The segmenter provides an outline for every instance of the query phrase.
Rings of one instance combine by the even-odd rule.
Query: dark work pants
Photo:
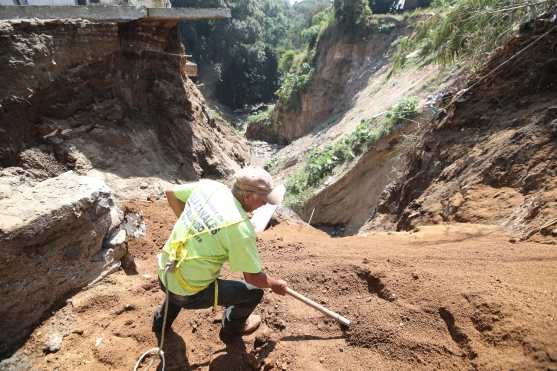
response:
[[[218,305],[225,307],[223,318],[223,330],[229,333],[240,333],[243,329],[245,322],[260,302],[263,296],[263,290],[248,284],[242,281],[226,280],[218,279]],[[194,295],[188,296],[180,296],[169,292],[169,303],[166,327],[168,330],[182,308],[189,309],[200,309],[213,307],[214,301],[214,283],[205,289]],[[155,312],[153,322],[153,332],[162,332],[165,301],[163,302]],[[160,286],[163,291],[167,291],[162,283],[159,279]]]

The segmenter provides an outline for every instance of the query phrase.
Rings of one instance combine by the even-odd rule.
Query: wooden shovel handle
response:
[[[287,294],[302,302],[311,307],[336,320],[342,324],[346,326],[350,326],[350,321],[346,318],[335,312],[330,310],[299,293],[287,287]]]

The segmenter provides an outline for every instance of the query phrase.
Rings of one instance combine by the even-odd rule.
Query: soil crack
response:
[[[449,333],[453,341],[461,348],[465,355],[469,359],[475,359],[477,356],[477,354],[472,348],[470,340],[468,336],[456,323],[455,319],[451,311],[446,308],[442,307],[439,310],[439,314],[445,323],[447,327]]]
[[[396,300],[396,295],[391,292],[386,286],[382,279],[381,274],[377,274],[373,273],[368,269],[361,269],[357,271],[358,277],[366,281],[368,285],[368,291],[371,293],[376,295],[380,298],[387,301],[392,302]]]

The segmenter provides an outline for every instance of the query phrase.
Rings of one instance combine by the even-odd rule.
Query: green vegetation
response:
[[[331,8],[327,8],[319,12],[312,17],[310,25],[301,32],[301,38],[305,42],[304,47],[300,50],[288,50],[284,51],[280,59],[279,68],[283,75],[280,86],[275,93],[280,103],[284,105],[288,110],[298,111],[301,107],[300,99],[303,92],[310,83],[314,73],[314,59],[319,39],[334,21],[334,16]]]
[[[301,94],[311,80],[314,70],[308,63],[303,63],[299,71],[287,73],[283,80],[281,85],[276,92],[279,102],[283,104],[288,108],[292,110],[297,111],[301,108],[300,99]]]
[[[247,117],[246,121],[248,126],[254,124],[258,124],[269,125],[271,121],[271,115],[274,108],[274,105],[270,105],[268,106],[267,106],[262,110],[258,112],[252,114]]]
[[[187,53],[193,55],[193,60],[198,63],[200,75],[208,89],[213,90],[217,99],[232,108],[237,108],[262,102],[272,101],[279,82],[278,59],[277,47],[286,37],[289,19],[288,15],[289,7],[287,1],[275,0],[173,0],[173,7],[230,7],[232,19],[198,22],[185,22],[180,25],[181,34]]]
[[[304,167],[289,178],[286,183],[287,195],[285,202],[288,206],[296,208],[302,204],[313,192],[316,187],[339,166],[353,159],[364,152],[381,138],[391,133],[394,128],[413,118],[417,115],[417,100],[414,96],[402,100],[391,108],[382,120],[375,118],[363,120],[351,134],[342,137],[332,144],[312,150],[308,155]]]
[[[340,30],[347,34],[354,36],[360,34],[361,31],[367,28],[370,23],[372,12],[368,0],[334,0],[334,4],[335,18]]]
[[[231,11],[231,19],[197,22],[185,22],[180,24],[181,37],[186,47],[186,51],[199,66],[199,78],[220,102],[232,108],[240,108],[278,99],[293,109],[299,109],[299,96],[312,79],[319,39],[330,39],[338,35],[361,36],[374,31],[390,33],[396,25],[388,21],[382,22],[380,18],[372,17],[372,13],[386,13],[394,8],[399,0],[302,0],[292,4],[287,0],[172,0],[173,7],[228,7]],[[416,0],[419,5],[430,0]]]
[[[415,32],[401,40],[394,56],[394,63],[393,72],[400,70],[412,59],[419,60],[422,64],[437,63],[444,65],[448,65],[461,60],[468,62],[472,69],[476,68],[492,50],[501,45],[518,29],[519,25],[533,19],[556,5],[557,1],[553,0],[540,1],[522,0],[435,0],[432,4],[433,15],[417,24]]]
[[[208,90],[212,90],[218,100],[232,108],[239,108],[260,103],[273,101],[281,79],[291,68],[293,64],[302,64],[298,49],[304,44],[303,37],[309,37],[307,33],[302,35],[302,31],[307,28],[316,13],[330,6],[330,0],[304,0],[291,6],[287,0],[173,0],[173,7],[228,7],[231,11],[231,19],[196,22],[185,22],[180,25],[181,35],[188,54],[192,54],[194,62],[198,63],[200,76]]]
[[[264,166],[263,166],[266,171],[271,172],[278,164],[278,159],[277,157],[273,157],[265,163]]]

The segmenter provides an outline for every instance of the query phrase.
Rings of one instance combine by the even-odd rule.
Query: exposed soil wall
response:
[[[369,220],[369,211],[375,208],[383,190],[396,176],[402,165],[402,150],[399,145],[402,139],[401,130],[396,132],[384,138],[377,143],[367,152],[360,157],[349,169],[330,181],[330,185],[326,186],[311,198],[305,202],[301,215],[304,220],[308,220],[313,212],[312,224],[324,226],[339,226],[344,234],[354,234]],[[406,130],[412,130],[414,124]]]
[[[384,18],[396,26],[387,33],[373,31],[362,39],[342,35],[336,27],[331,27],[319,40],[315,57],[315,70],[312,80],[301,94],[299,110],[278,103],[272,117],[272,123],[268,125],[250,125],[246,134],[248,138],[259,138],[284,144],[288,143],[309,133],[321,124],[325,124],[330,117],[347,110],[354,104],[358,94],[367,86],[370,75],[376,72],[388,62],[387,52],[395,39],[405,32],[407,25],[392,18]]]
[[[116,180],[144,177],[156,177],[171,180],[189,180],[201,177],[224,177],[247,160],[247,151],[243,142],[230,128],[209,118],[203,97],[184,73],[184,51],[178,39],[175,25],[159,23],[141,23],[99,24],[78,20],[74,21],[17,21],[0,23],[0,75],[7,79],[0,87],[0,164],[3,174],[12,178],[8,185],[14,188],[21,179],[39,180],[71,169],[81,173],[91,173],[106,178],[110,185],[125,195],[128,189]]]
[[[122,214],[116,206],[109,188],[100,180],[90,177],[79,176],[71,171],[56,177],[40,182],[34,187],[13,197],[0,200],[0,295],[5,299],[0,302],[0,351],[0,358],[29,334],[40,319],[67,295],[83,287],[99,275],[106,266],[102,244],[106,236],[121,222]]]
[[[372,219],[369,228],[389,223],[399,229],[407,229],[417,225],[446,222],[466,222],[504,225],[510,229],[528,235],[530,230],[540,227],[557,218],[557,60],[555,54],[557,31],[553,31],[520,56],[466,92],[453,97],[443,116],[431,124],[423,133],[419,149],[409,157],[402,180],[386,188],[376,212],[371,211]],[[496,52],[478,76],[484,76],[548,30],[551,24],[542,20],[537,22],[532,32],[515,38],[505,47]],[[554,226],[540,231],[547,236],[539,235],[535,239],[555,242]]]

